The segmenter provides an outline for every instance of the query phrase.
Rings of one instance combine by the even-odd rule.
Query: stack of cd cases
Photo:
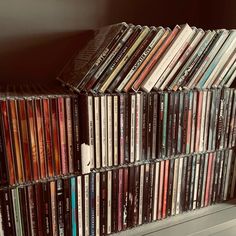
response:
[[[61,175],[66,175],[80,172],[80,167],[79,128],[78,96],[67,90],[54,86],[54,88],[38,86],[23,86],[22,87],[10,86],[6,88],[7,92],[1,93],[0,104],[0,176],[0,182],[1,186],[20,184]]]
[[[202,89],[222,87],[229,87],[232,85],[236,75],[236,29],[226,30],[227,29],[205,30],[195,27],[191,27],[187,24],[177,25],[172,29],[168,28],[128,24],[123,22],[98,29],[94,31],[88,43],[77,53],[70,59],[57,78],[74,90],[80,92],[104,93],[142,91],[149,92],[153,90],[162,91],[166,90],[193,89]]]
[[[236,91],[234,85],[236,74],[236,31],[223,29],[215,30],[203,30],[186,24],[169,28],[128,24],[124,22],[94,30],[90,35],[91,39],[80,51],[75,53],[59,74],[57,79],[43,84],[27,82],[22,85],[16,82],[0,85],[0,235],[27,236],[75,236],[106,235],[118,232],[147,223],[160,220],[227,200],[236,198]]]
[[[124,165],[117,168],[102,169],[98,171],[93,171],[88,174],[52,179],[48,181],[40,181],[34,184],[29,184],[12,188],[0,189],[0,235],[74,235],[105,235],[117,232],[146,223],[160,220],[192,210],[207,206],[236,197],[236,171],[235,150],[228,149],[221,151],[190,155],[182,155],[177,157],[153,161],[149,163]]]
[[[232,88],[219,89],[158,92],[144,93],[146,92],[113,94],[79,94],[79,109],[84,111],[81,121],[84,129],[88,133],[81,133],[81,137],[88,146],[88,152],[82,153],[82,163],[90,154],[90,163],[87,165],[92,169],[98,169],[102,167],[115,166],[131,163],[165,158],[183,154],[198,153],[217,150],[234,147],[236,140],[235,127],[236,123],[236,90]]]

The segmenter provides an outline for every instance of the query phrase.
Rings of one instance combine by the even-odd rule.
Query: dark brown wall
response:
[[[187,22],[192,25],[204,28],[236,28],[236,0],[221,1],[185,0],[166,1],[154,0],[150,1],[132,0],[28,0],[12,0],[10,1],[0,0],[0,79],[45,79],[54,78],[67,59],[81,42],[81,31],[95,27],[122,21],[126,21],[138,24],[160,25],[173,27],[175,24],[179,24]]]
[[[111,3],[110,9],[115,8],[120,10],[124,14],[116,13],[112,10],[108,12],[109,18],[115,21],[120,21],[124,15],[127,19],[135,23],[152,24],[168,26],[173,26],[176,24],[186,23],[207,29],[208,28],[236,28],[236,0],[172,0],[174,1],[166,0],[151,0],[141,0],[143,1],[131,0],[128,1],[124,0],[121,0]],[[123,10],[123,6],[127,2],[129,2],[127,10]],[[134,10],[136,7],[136,11]]]

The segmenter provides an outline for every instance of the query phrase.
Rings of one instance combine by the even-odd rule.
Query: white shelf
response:
[[[214,235],[221,236],[236,236],[236,200],[228,202],[214,205],[208,207],[193,211],[185,213],[180,215],[174,216],[164,220],[144,225],[115,234],[113,235],[122,236],[137,236],[141,235],[150,236],[185,236],[183,235],[200,236]]]

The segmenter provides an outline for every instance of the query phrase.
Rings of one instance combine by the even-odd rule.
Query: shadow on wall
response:
[[[15,79],[23,81],[30,80],[40,80],[45,81],[50,79],[54,79],[70,57],[84,45],[92,35],[92,31],[79,31],[81,32],[51,34],[41,35],[36,35],[19,38],[11,40],[11,47],[9,47],[9,40],[6,45],[4,50],[4,42],[1,42],[1,46],[0,51],[1,51],[0,64],[0,74],[1,82],[9,80],[15,80]]]
[[[80,46],[84,41],[84,34],[80,32],[106,23],[102,21],[105,10],[103,6],[103,0],[59,0],[42,1],[28,0],[12,0],[10,1],[0,1],[0,80],[18,79],[37,79],[35,80],[54,78],[61,69],[67,60]]]
[[[43,80],[54,79],[71,55],[82,46],[88,36],[87,32],[81,30],[123,21],[145,25],[168,26],[172,28],[177,24],[188,23],[205,29],[210,28],[236,28],[236,0],[221,1],[211,0],[206,1],[200,0],[165,1],[155,0],[150,1],[136,0],[121,0],[117,1],[105,0],[72,0],[68,2],[68,0],[35,1],[31,0],[23,0],[20,2],[15,0],[10,3],[4,1],[0,2],[0,80],[16,79],[20,80],[29,79]]]

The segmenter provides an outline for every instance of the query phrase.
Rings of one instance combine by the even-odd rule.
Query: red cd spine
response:
[[[23,100],[18,100],[18,106],[20,125],[21,133],[21,137],[22,151],[24,162],[25,176],[25,180],[27,181],[31,181],[33,176],[32,177],[32,172],[31,157],[29,147],[29,142],[27,118],[26,108],[25,104],[25,100],[21,99]]]
[[[54,163],[54,170],[56,175],[60,175],[62,173],[61,168],[61,161],[60,144],[59,128],[59,124],[58,119],[59,121],[58,112],[57,98],[52,98],[50,99],[51,117],[51,123],[53,146],[53,153],[54,159],[53,157]]]
[[[210,191],[211,175],[213,160],[213,154],[211,153],[209,154],[208,165],[207,177],[206,184],[205,199],[205,201],[204,206],[208,206],[209,204]]]
[[[65,108],[64,99],[63,97],[59,97],[58,100],[58,108],[59,118],[59,122],[60,138],[61,148],[62,172],[63,174],[67,174],[69,169],[68,162],[67,148],[66,133],[66,129],[65,124],[66,126],[65,117]]]
[[[44,114],[43,112],[44,118],[44,128],[45,136],[46,150],[47,164],[48,170],[48,174],[49,176],[53,176],[54,174],[53,161],[52,144],[51,142],[52,138],[51,134],[50,117],[49,100],[50,99],[44,98],[43,101],[43,108]]]
[[[168,184],[169,170],[169,166],[170,160],[166,160],[165,163],[164,179],[163,194],[163,203],[162,214],[162,218],[166,218],[167,216],[167,204],[168,188]]]
[[[42,104],[42,100],[40,99],[35,99],[35,111],[36,117],[37,135],[38,149],[39,153],[40,167],[41,178],[46,178],[47,176],[47,167],[46,158],[45,141],[43,125],[43,117]]]
[[[36,129],[34,115],[35,117],[34,110],[35,110],[34,107],[33,101],[30,99],[26,101],[28,117],[29,132],[30,142],[30,147],[32,160],[33,178],[34,180],[38,180],[40,177],[39,166],[38,149],[36,137]]]
[[[17,173],[18,177],[18,181],[21,183],[25,180],[24,177],[23,166],[22,159],[22,155],[20,141],[18,121],[17,111],[16,102],[15,100],[8,100],[9,107],[11,116],[11,124],[13,140],[14,146],[13,144],[14,149],[15,153],[14,151],[15,156]]]
[[[4,156],[6,163],[6,172],[9,184],[14,184],[16,180],[16,174],[14,164],[12,149],[11,136],[9,127],[8,114],[7,109],[7,105],[6,101],[1,101],[0,104],[0,111],[1,121],[2,139],[2,148],[6,149],[5,150],[5,158]]]
[[[162,161],[160,163],[160,176],[159,187],[158,204],[158,208],[157,219],[160,220],[162,219],[162,215],[163,203],[163,190],[164,174],[164,167],[165,163],[166,162]]]

